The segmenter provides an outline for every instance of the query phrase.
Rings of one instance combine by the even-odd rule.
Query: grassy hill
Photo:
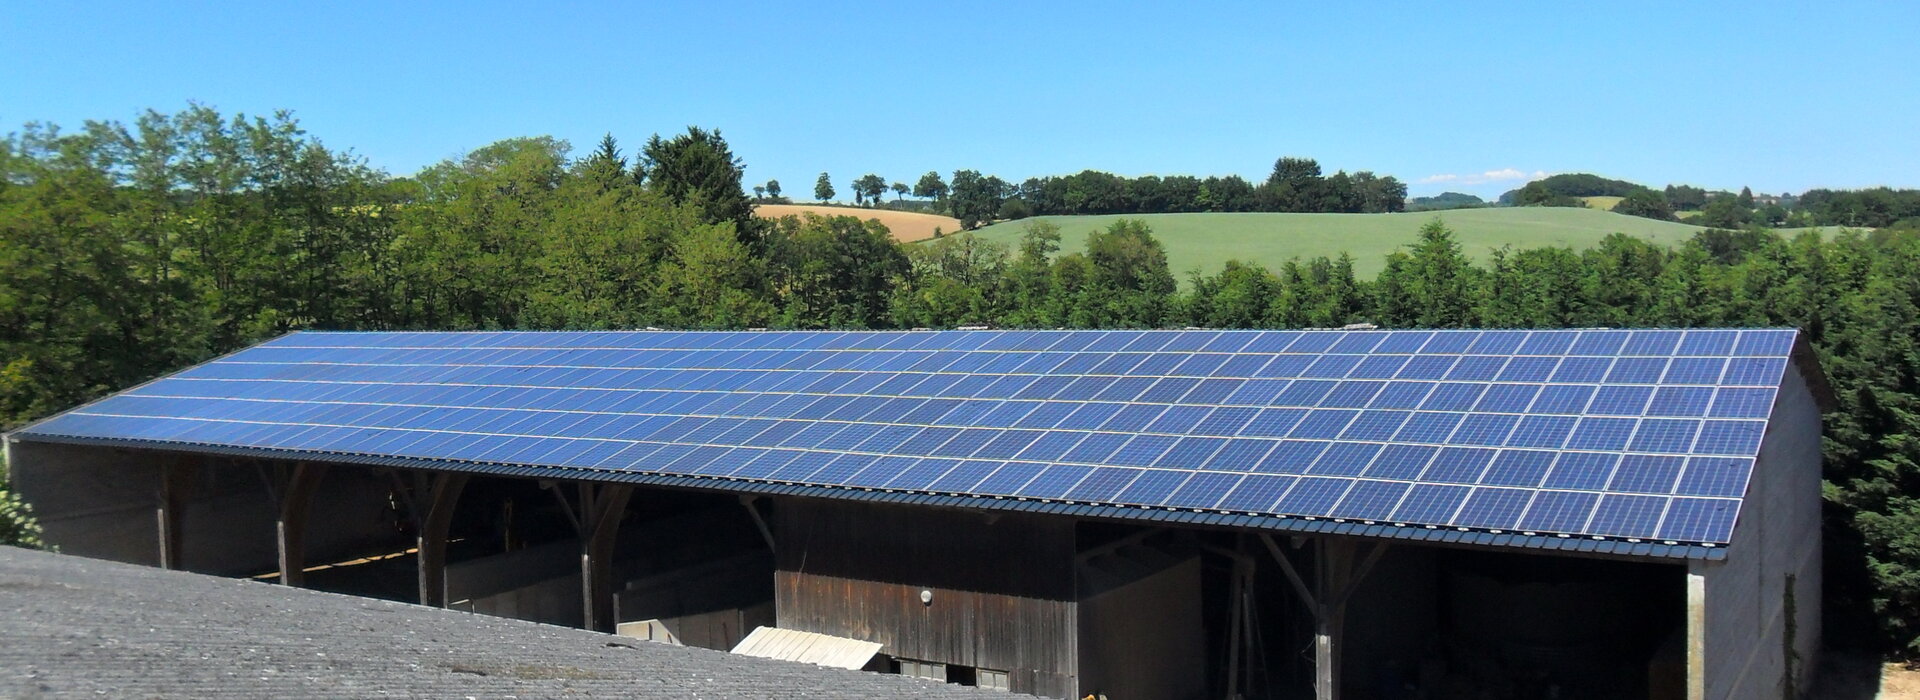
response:
[[[764,218],[776,218],[809,212],[823,216],[853,216],[863,220],[877,219],[888,228],[896,240],[908,242],[931,238],[936,228],[949,234],[961,230],[960,220],[940,215],[875,208],[807,204],[801,205],[780,205],[762,204],[755,207],[755,215]]]
[[[1559,246],[1586,249],[1614,231],[1670,245],[1687,239],[1703,228],[1680,223],[1658,221],[1592,209],[1531,207],[1525,208],[1491,208],[1392,214],[1203,213],[1047,217],[1000,223],[980,229],[977,234],[987,239],[1016,245],[1027,221],[1048,220],[1062,226],[1063,250],[1080,250],[1088,232],[1106,227],[1119,218],[1144,219],[1167,248],[1170,264],[1178,276],[1196,268],[1209,273],[1219,270],[1228,259],[1252,260],[1273,268],[1289,258],[1331,257],[1347,251],[1355,257],[1357,274],[1370,277],[1383,267],[1385,254],[1412,241],[1421,225],[1434,217],[1443,220],[1457,235],[1465,251],[1477,259],[1502,246],[1526,247]]]

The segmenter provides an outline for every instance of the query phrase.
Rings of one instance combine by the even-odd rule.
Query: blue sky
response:
[[[1416,195],[1452,190],[1492,196],[1538,173],[1591,172],[1657,185],[1674,182],[1771,192],[1879,185],[1920,186],[1920,3],[1613,3],[1562,8],[1563,3],[1256,3],[1203,5],[1092,3],[495,3],[12,3],[0,5],[0,132],[34,120],[74,126],[87,119],[129,120],[146,107],[172,112],[193,99],[232,113],[292,109],[310,133],[399,175],[502,138],[546,134],[569,140],[582,153],[608,131],[629,145],[694,124],[720,128],[746,164],[750,183],[777,177],[791,194],[805,195],[823,169],[841,186],[866,171],[909,182],[921,172],[971,168],[1013,179],[1093,168],[1125,174],[1266,174],[1281,154],[1316,157],[1328,171],[1365,169],[1402,178]]]

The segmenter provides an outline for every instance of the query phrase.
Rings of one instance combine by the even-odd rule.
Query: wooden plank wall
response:
[[[776,616],[780,627],[883,643],[883,653],[903,658],[1008,671],[1013,691],[1060,697],[1074,697],[1077,641],[1073,595],[1074,527],[1068,519],[788,499],[775,505],[776,575]],[[920,602],[922,589],[934,593],[931,605]]]

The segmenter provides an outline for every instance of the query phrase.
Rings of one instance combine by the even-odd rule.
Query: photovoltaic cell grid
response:
[[[891,491],[1711,545],[1727,543],[1795,338],[1795,330],[1536,331],[1108,331],[296,333],[190,369],[31,426],[19,434],[591,470]]]

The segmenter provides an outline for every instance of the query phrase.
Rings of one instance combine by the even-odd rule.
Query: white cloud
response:
[[[1530,173],[1512,168],[1505,168],[1478,173],[1458,174],[1440,174],[1428,176],[1416,181],[1416,184],[1441,184],[1476,185],[1505,182],[1538,180],[1549,176],[1546,172],[1537,170]]]

